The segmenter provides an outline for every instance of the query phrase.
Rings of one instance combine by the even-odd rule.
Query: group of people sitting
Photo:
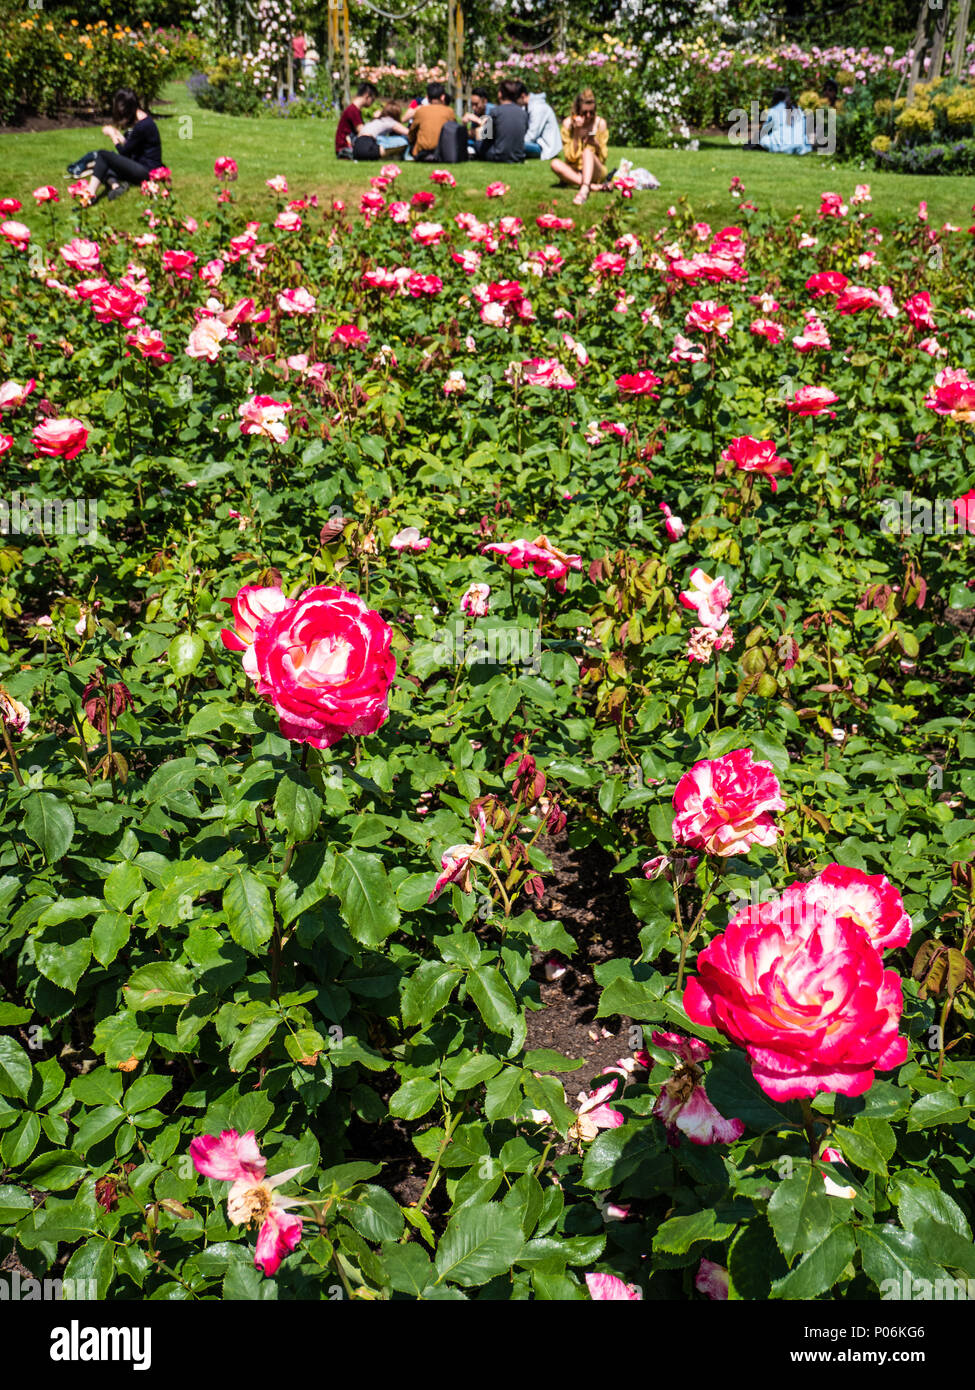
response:
[[[405,159],[453,162],[467,157],[511,165],[530,159],[548,160],[561,182],[578,187],[575,203],[585,203],[591,190],[608,191],[611,177],[607,170],[609,132],[605,120],[597,114],[594,94],[586,89],[574,99],[572,111],[561,123],[543,95],[530,93],[524,82],[506,79],[499,84],[493,104],[485,87],[473,88],[469,109],[458,121],[445,86],[439,82],[428,83],[425,100],[413,99],[405,111],[401,102],[386,101],[375,116],[365,117],[379,100],[376,85],[365,80],[340,116],[334,143],[339,158],[370,159],[403,155]]]

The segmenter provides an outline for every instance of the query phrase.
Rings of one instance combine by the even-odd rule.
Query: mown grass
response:
[[[857,182],[869,182],[873,197],[872,211],[880,228],[889,228],[901,213],[914,213],[921,198],[927,201],[933,226],[948,221],[966,228],[972,222],[975,177],[942,178],[888,174],[812,155],[801,158],[743,151],[720,140],[704,141],[699,151],[610,148],[613,166],[626,156],[660,178],[661,189],[636,195],[633,211],[635,225],[659,225],[668,207],[685,194],[696,215],[718,225],[735,220],[740,203],[728,191],[735,174],[744,180],[747,198],[765,210],[814,212],[822,190],[831,189],[848,198]],[[274,203],[263,182],[271,175],[285,173],[293,194],[356,197],[379,166],[338,162],[333,154],[334,126],[330,121],[229,117],[198,108],[183,83],[172,83],[159,106],[164,158],[172,170],[180,208],[202,220],[214,205],[213,159],[219,155],[233,155],[241,169],[235,193],[241,212],[265,222]],[[503,210],[526,218],[553,205],[563,212],[571,211],[572,191],[559,187],[548,165],[533,161],[517,167],[472,163],[452,167],[459,185],[454,199],[481,216]],[[96,128],[0,135],[0,196],[16,196],[31,210],[31,189],[52,182],[67,199],[65,165],[105,139]],[[127,196],[105,211],[121,227],[137,226],[142,200]],[[408,191],[429,185],[430,165],[406,163],[399,187]],[[512,189],[502,204],[485,199],[486,183],[501,177]],[[605,205],[604,195],[594,195],[579,222],[593,221]]]

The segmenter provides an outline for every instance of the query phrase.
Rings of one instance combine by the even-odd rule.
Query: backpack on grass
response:
[[[352,156],[354,160],[359,161],[380,160],[382,151],[375,137],[366,135],[358,135],[355,140],[352,149]]]
[[[456,121],[449,121],[444,124],[439,139],[436,155],[437,162],[448,164],[464,162],[468,161],[468,134],[466,126]]]

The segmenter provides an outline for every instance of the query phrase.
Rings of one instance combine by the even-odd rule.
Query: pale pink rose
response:
[[[36,384],[35,379],[32,378],[22,386],[12,379],[4,382],[0,387],[0,412],[12,412],[20,408],[34,389]]]
[[[509,186],[504,183],[499,181],[495,181],[486,186],[486,196],[490,198],[499,198],[504,196],[509,190]]]
[[[829,410],[830,406],[837,403],[839,399],[832,391],[825,387],[805,386],[796,391],[793,399],[783,402],[788,410],[802,417],[814,416]]]
[[[722,857],[747,853],[754,844],[770,849],[781,832],[771,814],[786,809],[775,773],[769,763],[754,761],[751,749],[740,749],[713,760],[702,759],[678,780],[673,797],[674,810],[673,835],[675,844]]]
[[[258,625],[263,619],[294,605],[279,586],[264,587],[256,586],[244,586],[233,599],[222,600],[229,604],[233,614],[234,630],[221,629],[221,639],[225,648],[243,653],[242,664],[250,679],[257,682],[257,673],[253,657],[253,640]],[[237,517],[239,513],[231,512],[231,516]]]
[[[100,261],[100,249],[97,242],[76,237],[60,249],[60,255],[66,264],[76,271],[92,275],[99,267]]]
[[[595,1301],[638,1301],[642,1299],[642,1290],[636,1285],[631,1285],[611,1274],[596,1272],[586,1272],[586,1283],[591,1298]]]
[[[191,332],[185,354],[198,359],[205,359],[211,362],[216,361],[220,351],[220,345],[228,336],[228,328],[218,318],[207,318],[200,321]]]
[[[23,735],[30,723],[30,712],[26,705],[9,695],[4,688],[0,685],[0,721],[18,735]]]
[[[300,315],[310,315],[316,312],[316,300],[303,286],[296,289],[290,289],[279,294],[277,298],[278,306],[281,312],[289,316]]]
[[[692,362],[701,361],[706,358],[705,349],[679,333],[675,333],[673,349],[669,355],[669,359],[674,362],[688,361]]]
[[[490,607],[489,598],[491,590],[489,585],[482,583],[473,583],[464,594],[460,604],[462,611],[473,617],[487,616]]]
[[[792,339],[793,346],[800,352],[807,352],[817,349],[828,350],[832,344],[824,323],[814,311],[806,311],[806,324],[801,333]]]
[[[271,191],[281,195],[287,194],[288,190],[288,185],[286,177],[282,175],[277,175],[265,181],[267,186]]]
[[[679,600],[683,606],[696,612],[701,626],[719,631],[727,625],[729,618],[727,611],[731,595],[723,578],[711,579],[701,568],[696,568],[691,571],[688,589],[679,594]]]
[[[434,245],[438,243],[446,232],[441,224],[433,222],[420,222],[413,228],[412,239],[420,245]]]
[[[37,425],[33,431],[32,438],[37,456],[59,457],[67,461],[72,460],[80,454],[86,446],[88,438],[88,428],[79,420],[72,417],[50,418]]]
[[[521,380],[527,385],[549,389],[554,388],[575,389],[576,381],[564,366],[557,359],[535,358],[513,365],[520,375]],[[509,374],[514,375],[511,366],[504,375],[510,379]]]
[[[449,885],[456,884],[465,894],[473,890],[473,865],[488,862],[483,850],[487,827],[484,809],[478,806],[475,818],[475,835],[473,843],[454,845],[448,848],[441,857],[441,872],[428,898],[428,903],[434,902]]]
[[[654,1046],[668,1050],[677,1057],[679,1064],[672,1078],[664,1083],[652,1113],[663,1122],[669,1145],[679,1146],[681,1132],[697,1145],[730,1144],[742,1136],[745,1126],[741,1120],[724,1118],[709,1099],[703,1084],[704,1073],[698,1063],[709,1058],[710,1050],[704,1042],[678,1034],[654,1032],[651,1039]]]
[[[481,548],[483,553],[494,553],[503,557],[511,567],[518,569],[531,567],[538,577],[554,579],[557,593],[565,593],[568,570],[582,570],[582,557],[568,554],[554,547],[543,534],[533,543],[526,540],[489,544]]]
[[[303,224],[300,216],[297,212],[285,210],[278,214],[273,224],[276,229],[289,232],[297,232],[301,230]]]
[[[730,649],[734,643],[734,637],[731,628],[726,626],[723,630],[719,631],[706,627],[693,627],[689,634],[686,655],[688,660],[708,664],[715,653]]]
[[[233,1225],[260,1223],[255,1252],[255,1266],[268,1276],[276,1273],[284,1257],[297,1247],[302,1233],[302,1219],[291,1214],[292,1207],[305,1204],[301,1199],[285,1199],[274,1190],[292,1179],[308,1165],[303,1165],[284,1171],[271,1178],[265,1178],[266,1163],[257,1146],[254,1130],[241,1135],[233,1129],[217,1135],[198,1136],[190,1144],[190,1154],[197,1172],[207,1177],[232,1183],[227,1200],[227,1214]]]
[[[418,528],[414,526],[409,526],[402,529],[392,537],[390,544],[392,548],[399,551],[408,550],[421,552],[427,550],[432,542],[430,537],[422,537]]]
[[[241,433],[248,435],[254,434],[271,439],[280,444],[285,442],[290,435],[284,418],[292,409],[290,402],[277,400],[267,395],[257,395],[237,408],[242,420]]]
[[[562,337],[563,343],[568,350],[574,355],[579,365],[582,367],[589,365],[590,360],[589,355],[584,346],[568,333],[563,333]]]
[[[282,736],[320,748],[330,746],[346,735],[362,736],[376,731],[388,719],[388,692],[397,668],[391,649],[392,631],[379,615],[354,594],[334,586],[314,586],[286,608],[261,620],[256,627],[253,647],[259,694],[271,701],[279,717]]]
[[[568,1138],[590,1141],[596,1138],[600,1130],[618,1127],[625,1122],[625,1117],[606,1103],[615,1093],[619,1082],[614,1079],[588,1094],[580,1092],[578,1098],[580,1103],[576,1121],[567,1132]]]
[[[29,228],[21,222],[14,220],[0,221],[0,233],[15,249],[25,250],[30,240],[31,234]]]
[[[946,368],[938,373],[928,395],[924,399],[925,407],[941,415],[946,415],[959,422],[975,422],[975,380],[971,379],[964,368]]]

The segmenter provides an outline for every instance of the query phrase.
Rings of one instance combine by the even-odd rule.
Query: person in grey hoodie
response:
[[[528,128],[525,139],[525,155],[530,159],[550,160],[559,156],[562,148],[561,134],[558,118],[542,93],[530,94],[524,83],[519,83],[518,103],[528,109]]]

